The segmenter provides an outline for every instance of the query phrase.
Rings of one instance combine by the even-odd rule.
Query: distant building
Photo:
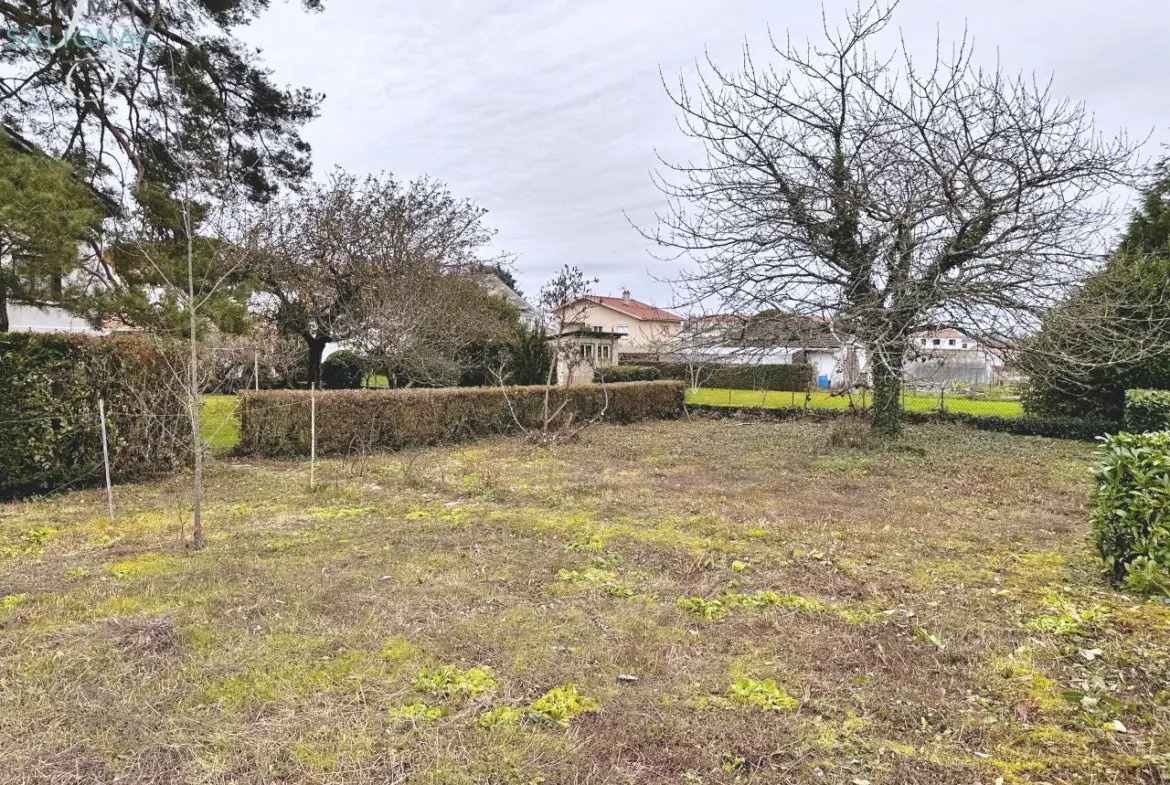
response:
[[[565,324],[559,335],[561,350],[555,358],[557,366],[557,385],[592,383],[595,369],[618,364],[619,354],[619,344],[626,336],[620,333],[594,329],[592,325],[581,323]],[[557,336],[549,336],[548,341],[556,341]]]
[[[538,321],[538,315],[536,309],[532,306],[513,289],[494,273],[490,272],[482,272],[479,277],[482,284],[492,293],[501,295],[518,309],[521,321],[530,327],[534,326]]]
[[[760,316],[742,316],[723,314],[690,319],[684,328],[680,354],[708,363],[783,364],[803,363],[814,366],[815,384],[821,388],[848,387],[866,383],[866,350],[860,343],[848,336],[837,334],[829,320],[819,317],[777,314]]]
[[[589,295],[579,299],[557,310],[554,316],[568,324],[581,324],[596,332],[612,333],[622,336],[617,348],[622,355],[629,354],[654,353],[672,348],[682,330],[684,320],[676,314],[633,299],[629,291],[623,291],[622,297],[612,297]]]
[[[904,367],[904,377],[907,384],[934,387],[953,385],[982,385],[1003,383],[1007,377],[1007,366],[1002,349],[990,347],[953,328],[919,332],[913,336],[910,343],[910,353]]]

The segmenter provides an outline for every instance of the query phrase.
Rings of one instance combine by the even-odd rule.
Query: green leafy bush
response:
[[[662,378],[661,372],[657,367],[637,365],[618,365],[599,368],[594,371],[593,382],[598,383],[630,382],[645,381],[655,381]]]
[[[1092,537],[1105,561],[1114,584],[1139,592],[1170,594],[1170,431],[1143,433],[1122,433],[1104,439],[1101,457],[1092,470],[1096,485],[1092,495]]]
[[[365,376],[363,363],[361,357],[354,352],[347,350],[339,350],[330,355],[323,362],[321,368],[322,386],[327,389],[357,389],[362,388]]]
[[[191,455],[190,430],[185,427],[186,403],[181,374],[185,363],[181,347],[133,335],[98,337],[76,334],[0,333],[0,456],[0,498],[8,498],[86,484],[100,483],[103,477],[98,401],[105,401],[112,478],[119,481],[147,473],[171,471],[181,467]]]
[[[317,452],[322,455],[351,455],[366,451],[451,443],[540,427],[543,421],[545,390],[549,390],[549,412],[557,415],[552,424],[554,428],[567,423],[581,424],[600,416],[607,422],[626,423],[651,419],[666,419],[682,416],[684,391],[682,383],[661,381],[560,387],[462,388],[327,391],[316,394]],[[240,447],[244,452],[273,457],[309,454],[310,442],[310,391],[246,391],[241,394]]]
[[[1154,431],[1170,430],[1170,390],[1135,389],[1126,391],[1125,408],[1125,426],[1127,431],[1138,433]]]
[[[802,392],[809,389],[816,377],[816,368],[809,364],[726,364],[695,366],[686,363],[651,361],[639,361],[638,366],[658,368],[662,379],[678,380],[693,384],[697,381],[700,387],[727,389],[737,389]]]

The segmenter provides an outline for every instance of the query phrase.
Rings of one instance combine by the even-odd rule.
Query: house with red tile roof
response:
[[[631,293],[627,290],[619,297],[588,295],[568,304],[555,312],[558,322],[563,321],[568,328],[604,333],[614,333],[622,336],[617,345],[618,355],[630,353],[653,353],[671,345],[682,330],[684,320],[678,315],[632,298]]]

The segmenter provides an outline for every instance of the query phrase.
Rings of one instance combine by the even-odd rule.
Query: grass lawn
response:
[[[319,464],[313,493],[305,462],[212,461],[207,481],[207,549],[185,551],[187,482],[182,478],[116,488],[117,518],[106,520],[101,488],[0,507],[0,781],[18,783],[841,783],[1152,783],[1170,775],[1170,606],[1119,596],[1104,585],[1086,533],[1087,445],[936,426],[913,426],[901,448],[870,452],[829,449],[826,424],[685,421],[590,429],[577,443],[541,449],[516,439]]]
[[[697,390],[687,390],[687,403],[710,405],[777,408],[806,406],[804,393],[772,392],[702,388]],[[965,397],[957,394],[945,396],[946,411],[1002,417],[1018,417],[1023,415],[1021,403],[1015,400],[993,400]],[[809,408],[844,409],[849,407],[850,398],[846,396],[833,396],[826,392],[810,392]],[[915,395],[907,393],[904,398],[906,410],[920,412],[938,411],[940,403],[939,395]],[[861,406],[862,400],[858,394],[853,397],[854,405]],[[868,396],[866,402],[867,407],[871,401]]]
[[[239,441],[239,422],[236,410],[239,397],[235,395],[208,395],[203,397],[203,408],[201,414],[201,429],[205,440],[210,444],[213,455],[223,455],[230,451]]]

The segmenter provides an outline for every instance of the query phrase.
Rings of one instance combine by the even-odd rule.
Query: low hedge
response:
[[[627,423],[642,420],[675,418],[683,413],[684,385],[671,381],[557,387],[463,388],[328,391],[316,393],[317,450],[320,455],[355,455],[371,450],[392,450],[456,442],[539,427],[542,421],[545,390],[550,390],[550,412],[561,411],[554,425],[584,422],[603,414],[607,422]],[[306,391],[241,392],[240,423],[240,451],[270,457],[309,455],[310,448],[310,393]]]
[[[811,387],[816,377],[816,368],[809,364],[710,364],[696,367],[686,363],[655,361],[638,361],[639,366],[658,368],[662,379],[680,380],[692,384],[696,375],[701,387],[711,388],[803,392]]]
[[[192,453],[182,377],[185,358],[181,347],[135,335],[98,337],[81,334],[31,333],[0,333],[0,498],[11,498],[73,486],[100,483],[104,478],[98,400],[105,399],[112,479],[119,480],[181,468]]]
[[[1137,592],[1170,595],[1170,431],[1143,433],[1121,433],[1104,440],[1100,459],[1092,469],[1095,482],[1091,513],[1092,537],[1106,563],[1106,568],[1115,584]]]
[[[1117,424],[1109,420],[1081,418],[1028,416],[1018,417],[1003,417],[961,413],[939,413],[925,415],[937,421],[957,422],[982,430],[1001,432],[1021,436],[1037,436],[1062,439],[1086,441],[1095,441],[1108,433],[1117,431]]]
[[[1126,392],[1125,405],[1125,426],[1127,431],[1137,433],[1170,430],[1170,390],[1132,389]]]
[[[642,365],[616,365],[595,369],[593,376],[593,383],[637,382],[642,381],[657,381],[663,377],[658,367]]]
[[[903,422],[918,424],[949,423],[966,425],[980,430],[1000,432],[1021,436],[1035,436],[1095,442],[1110,431],[1116,431],[1116,424],[1103,420],[1082,420],[1071,418],[1020,417],[1013,418],[944,412],[903,412]],[[765,408],[698,404],[687,404],[688,413],[720,418],[732,417],[777,420],[806,420],[824,422],[857,415],[849,409],[833,409],[807,408],[802,406]]]

